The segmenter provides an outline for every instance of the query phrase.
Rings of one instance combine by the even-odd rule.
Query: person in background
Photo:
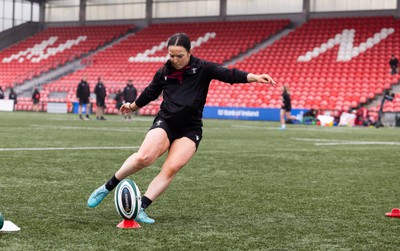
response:
[[[122,91],[119,89],[114,99],[116,102],[116,107],[118,110],[118,114],[121,114],[120,109],[124,102],[124,99]]]
[[[373,124],[373,121],[371,120],[369,112],[367,108],[365,107],[361,107],[357,110],[356,114],[355,125],[364,126],[369,126]]]
[[[121,106],[121,113],[128,113],[133,112],[155,100],[162,94],[163,100],[160,109],[137,152],[128,157],[119,170],[114,174],[112,178],[93,192],[86,203],[90,208],[94,208],[118,185],[120,181],[152,164],[160,157],[165,154],[167,155],[159,173],[149,185],[147,190],[141,198],[142,204],[135,221],[150,224],[156,222],[144,212],[159,196],[165,192],[178,172],[187,164],[196,153],[203,135],[202,130],[203,125],[202,118],[210,83],[214,79],[231,84],[256,82],[261,83],[275,85],[275,81],[267,74],[255,74],[235,69],[230,69],[216,63],[204,60],[193,56],[191,52],[191,43],[189,37],[183,33],[178,33],[168,38],[167,48],[170,59],[156,72],[151,82],[133,103],[126,103]]]
[[[286,129],[286,122],[291,122],[291,120],[296,120],[296,117],[291,115],[291,103],[289,87],[288,85],[283,85],[282,88],[282,104],[280,112],[280,119],[281,125],[280,129]]]
[[[393,75],[397,73],[398,71],[399,60],[396,58],[394,54],[393,53],[389,62],[390,68],[391,66],[391,74]]]
[[[131,103],[135,101],[137,96],[137,90],[134,86],[131,79],[129,79],[127,84],[123,91],[123,95],[125,102]],[[131,114],[125,114],[125,119],[131,119]]]
[[[303,120],[302,122],[307,125],[315,124],[317,120],[318,111],[315,109],[309,109],[311,110],[307,110],[303,115]]]
[[[14,100],[14,111],[15,109],[15,105],[16,105],[18,101],[17,99],[17,95],[13,88],[10,89],[9,98],[10,100]]]
[[[94,92],[95,92],[96,96],[96,103],[97,107],[96,112],[96,119],[99,120],[106,120],[103,115],[106,107],[105,104],[105,100],[107,93],[106,94],[106,89],[102,81],[101,82],[101,77],[98,77],[98,83],[96,84]]]
[[[31,99],[33,103],[33,108],[32,106],[33,111],[34,111],[38,112],[39,110],[39,105],[41,96],[40,93],[37,88],[35,88]]]
[[[4,99],[4,92],[1,86],[0,87],[0,99]]]
[[[89,120],[90,103],[89,98],[90,100],[90,88],[85,76],[84,76],[78,85],[76,95],[79,100],[79,108],[78,112],[79,114],[79,118],[82,119]],[[82,116],[82,108],[83,104],[86,104],[86,116],[84,119]]]

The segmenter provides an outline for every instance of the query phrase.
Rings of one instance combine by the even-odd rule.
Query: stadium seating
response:
[[[313,19],[296,29],[285,37],[256,54],[237,63],[235,67],[258,73],[265,72],[269,73],[280,83],[288,84],[291,90],[292,106],[296,108],[315,108],[325,110],[346,110],[357,107],[360,103],[364,103],[378,95],[398,81],[399,77],[390,75],[389,61],[391,54],[400,55],[399,43],[400,37],[399,33],[389,31],[390,27],[395,31],[399,30],[400,22],[392,17],[363,17],[354,18]],[[229,89],[229,94],[225,96],[230,99],[240,93],[242,105],[260,107],[264,106],[271,107],[280,107],[280,89],[254,85],[257,94],[266,94],[254,97],[254,93],[245,91],[250,87],[245,86]],[[217,92],[224,89],[223,84],[215,82],[212,89]],[[357,46],[360,51],[363,46],[365,51],[359,52],[353,52]],[[344,43],[344,48],[339,44]]]
[[[75,59],[79,58],[120,36],[126,33],[135,26],[132,25],[118,25],[114,26],[93,26],[65,27],[51,27],[10,47],[5,49],[0,52],[0,80],[1,86],[7,88],[23,82],[41,74]]]
[[[290,88],[293,108],[317,109],[342,112],[366,103],[374,99],[399,81],[399,75],[391,75],[388,62],[392,54],[400,57],[399,36],[400,21],[390,17],[359,17],[355,18],[337,18],[311,19],[271,45],[239,61],[230,67],[234,67],[255,73],[268,73],[280,84],[288,84]],[[155,72],[165,60],[166,53],[165,41],[172,33],[185,32],[191,37],[194,47],[193,54],[205,59],[221,63],[234,59],[289,25],[289,20],[261,20],[257,21],[242,21],[162,24],[154,24],[134,34],[130,34],[117,43],[85,59],[88,66],[44,86],[44,97],[53,92],[65,92],[67,102],[76,102],[75,93],[77,83],[86,74],[93,91],[98,76],[102,77],[108,92],[107,113],[117,113],[112,97],[119,89],[123,89],[128,79],[132,79],[139,92],[148,84]],[[260,84],[242,85],[233,85],[212,81],[206,105],[213,106],[259,107],[277,108],[281,107],[281,89]],[[144,115],[154,115],[161,100],[157,100],[139,111]],[[400,111],[398,101],[385,104],[386,111]],[[372,113],[377,109],[371,108]]]
[[[289,24],[289,20],[276,20],[270,21],[263,20],[259,21],[242,21],[220,22],[190,23],[155,24],[127,37],[118,43],[113,44],[111,48],[99,52],[89,59],[90,63],[87,67],[48,84],[43,87],[50,91],[64,91],[69,93],[68,97],[73,98],[77,84],[84,74],[93,90],[99,76],[101,76],[107,88],[109,94],[115,94],[119,89],[123,89],[128,79],[132,79],[135,86],[140,92],[149,82],[158,68],[166,61],[167,50],[165,44],[168,37],[177,32],[185,32],[191,37],[194,55],[212,61],[223,63],[236,57],[252,48]],[[140,110],[141,114],[155,115],[160,99]],[[108,113],[116,113],[111,96],[108,100]]]

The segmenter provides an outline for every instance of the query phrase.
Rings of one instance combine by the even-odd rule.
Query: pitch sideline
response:
[[[107,146],[105,147],[59,147],[39,148],[0,148],[0,152],[3,151],[52,151],[71,150],[110,150],[129,149],[137,149],[140,147],[138,146]]]
[[[292,138],[292,140],[303,141],[310,141],[315,142],[315,145],[320,146],[324,146],[343,145],[400,145],[400,142],[393,142],[385,141],[387,142],[381,141],[353,141],[339,140],[323,139],[303,138]]]

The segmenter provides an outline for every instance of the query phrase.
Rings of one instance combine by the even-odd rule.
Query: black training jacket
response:
[[[237,69],[229,69],[218,64],[204,60],[191,56],[188,68],[184,72],[182,82],[176,79],[167,78],[174,69],[169,61],[157,71],[152,81],[141,94],[136,101],[137,106],[142,107],[146,105],[157,98],[163,92],[163,102],[161,103],[160,110],[157,115],[168,121],[173,128],[184,130],[198,128],[202,126],[202,117],[208,91],[211,80],[215,79],[232,84],[235,83],[247,83],[247,77],[248,73]]]
[[[88,99],[90,96],[90,89],[88,83],[85,81],[81,81],[78,85],[76,95],[79,99]]]
[[[94,91],[96,95],[96,98],[100,100],[105,99],[105,98],[107,94],[107,92],[105,87],[103,83],[102,82],[98,82],[95,87],[95,90]]]

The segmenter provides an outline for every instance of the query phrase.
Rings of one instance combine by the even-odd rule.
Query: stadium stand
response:
[[[156,71],[166,60],[167,51],[165,44],[167,38],[176,32],[185,32],[191,37],[194,47],[193,51],[194,55],[219,63],[223,63],[246,52],[290,24],[289,20],[261,20],[257,21],[240,21],[220,22],[184,23],[154,24],[126,37],[111,47],[97,53],[90,58],[91,64],[84,68],[44,86],[44,89],[50,92],[68,92],[67,101],[74,101],[76,85],[85,74],[93,90],[98,76],[102,76],[109,94],[115,94],[119,89],[123,89],[128,79],[132,79],[135,86],[140,92],[149,82]],[[158,100],[140,110],[140,114],[149,115],[154,115],[161,101]],[[109,95],[107,102],[107,113],[117,113],[112,99],[113,95]]]
[[[113,99],[114,94],[125,86],[128,79],[132,79],[139,92],[148,84],[154,73],[166,59],[165,41],[172,33],[185,32],[193,39],[193,55],[223,64],[244,55],[243,59],[230,66],[257,73],[268,72],[280,83],[290,85],[293,108],[312,108],[325,111],[340,112],[368,104],[399,81],[399,75],[391,75],[388,63],[391,54],[400,55],[399,41],[400,37],[398,33],[400,21],[392,17],[380,17],[330,18],[312,19],[293,30],[287,35],[265,48],[255,52],[249,57],[249,50],[291,25],[289,20],[272,20],[153,24],[135,33],[129,33],[103,50],[96,51],[95,45],[103,44],[125,33],[131,27],[118,26],[121,30],[115,29],[93,45],[69,51],[66,56],[73,57],[77,54],[83,55],[91,51],[96,52],[82,60],[86,67],[43,86],[42,95],[45,109],[47,102],[66,102],[70,104],[76,101],[75,92],[77,83],[86,74],[93,91],[98,75],[103,78],[109,95],[107,101],[107,113],[117,113]],[[211,84],[207,102],[209,106],[261,107],[277,108],[281,107],[281,89],[259,84],[230,86],[214,80]],[[157,100],[139,111],[143,115],[154,115],[161,100]],[[21,43],[12,47],[14,54],[55,34],[47,33],[40,38],[17,49]],[[384,110],[390,112],[400,111],[400,102],[397,95],[395,101],[386,103]],[[30,97],[20,100],[17,110],[30,110]],[[69,27],[70,37],[77,37],[83,34],[79,31],[82,27]],[[51,69],[51,62],[61,62],[61,58],[40,65]],[[379,107],[371,107],[370,113],[375,115]],[[12,53],[4,51],[1,55],[11,57]],[[62,28],[48,28],[46,32],[55,31]],[[13,64],[17,64],[17,60],[12,60]]]
[[[235,67],[257,72],[270,72],[281,83],[288,83],[291,87],[293,108],[313,108],[327,110],[347,111],[351,108],[355,108],[373,99],[398,81],[398,75],[390,76],[388,64],[391,54],[399,54],[400,50],[398,46],[400,38],[400,34],[394,31],[399,29],[400,22],[392,17],[361,17],[357,18],[343,18],[313,19],[298,28],[282,39],[254,55],[237,63]],[[276,89],[271,90],[259,85],[254,87],[257,94],[257,99],[252,92],[242,96],[242,105],[250,107],[280,107],[280,90]],[[230,95],[225,95],[227,99],[243,94],[242,90],[246,90],[247,86],[239,86],[235,89],[229,89]],[[218,91],[223,91],[223,87],[215,82],[214,89]]]
[[[57,67],[79,58],[120,36],[126,33],[134,27],[133,25],[116,25],[112,26],[89,26],[51,27],[12,46],[1,51],[0,56],[2,60],[0,64],[0,72],[1,70],[0,81],[1,85],[6,88],[16,85]]]

